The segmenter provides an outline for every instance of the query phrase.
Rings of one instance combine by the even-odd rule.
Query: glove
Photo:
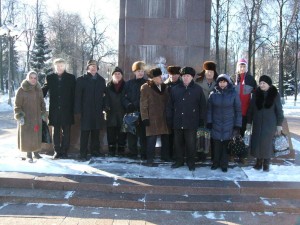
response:
[[[212,123],[207,123],[206,126],[207,129],[211,130],[212,128]]]
[[[24,117],[20,117],[18,120],[19,125],[23,126],[25,124]]]
[[[282,131],[282,126],[277,126],[277,129],[275,135],[277,136],[281,135]]]
[[[240,135],[240,127],[236,127],[236,125],[233,130],[233,136],[236,137]]]
[[[149,119],[146,119],[142,121],[144,125],[145,126],[149,126],[150,124],[150,123]]]
[[[247,123],[246,128],[247,131],[251,131],[252,127],[252,124]]]
[[[135,107],[131,102],[129,105],[128,103],[127,109],[127,113],[133,113],[135,111]]]

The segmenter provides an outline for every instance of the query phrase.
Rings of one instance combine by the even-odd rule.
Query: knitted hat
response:
[[[180,69],[180,74],[181,76],[185,74],[189,74],[193,77],[194,77],[196,73],[194,69],[191,67],[184,67]]]
[[[157,77],[162,75],[162,72],[160,68],[154,68],[150,70],[148,74],[148,77],[151,78]]]
[[[117,68],[116,66],[112,72],[112,74],[113,76],[115,72],[120,72],[123,76],[123,72],[122,69],[117,66]]]
[[[242,58],[238,60],[236,68],[236,73],[239,73],[239,65],[246,65],[246,73],[248,70],[248,65],[247,61],[243,58]]]
[[[269,76],[265,75],[263,75],[259,78],[259,82],[263,81],[264,82],[268,84],[270,87],[272,84],[272,80]]]
[[[168,66],[167,69],[168,73],[172,75],[179,74],[180,74],[180,69],[182,68],[179,66],[170,65],[172,66]]]
[[[143,61],[137,61],[133,63],[132,67],[132,71],[134,72],[138,70],[144,70],[145,64]]]
[[[220,74],[217,78],[216,83],[217,81],[217,85],[220,81],[226,81],[228,84],[231,83],[231,79],[230,78],[227,74]]]
[[[90,60],[87,62],[87,67],[86,68],[87,70],[89,66],[92,65],[96,65],[98,70],[99,68],[96,60]]]

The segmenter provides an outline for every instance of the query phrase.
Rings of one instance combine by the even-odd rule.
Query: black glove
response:
[[[240,127],[236,127],[236,125],[233,130],[233,136],[236,137],[240,135]]]
[[[144,125],[145,126],[149,126],[150,124],[150,123],[149,119],[146,119],[142,121]]]
[[[206,126],[207,129],[211,130],[212,128],[212,123],[207,123]]]
[[[127,107],[127,113],[133,113],[135,110],[135,106],[131,103],[129,103]]]

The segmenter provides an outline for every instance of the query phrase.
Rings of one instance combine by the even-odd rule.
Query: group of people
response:
[[[157,67],[145,72],[145,63],[141,61],[134,62],[132,66],[133,78],[127,81],[123,80],[123,70],[116,66],[112,72],[112,79],[106,84],[105,80],[98,72],[98,63],[94,60],[89,60],[87,64],[86,73],[76,79],[75,76],[66,72],[66,62],[62,59],[56,59],[53,64],[55,72],[47,76],[43,87],[37,81],[37,72],[30,71],[18,90],[15,99],[15,117],[18,121],[18,146],[20,150],[27,153],[27,158],[29,162],[41,157],[38,153],[41,148],[41,124],[43,120],[53,127],[53,133],[54,159],[63,159],[68,157],[67,153],[70,145],[70,138],[71,126],[74,122],[74,115],[80,118],[81,127],[79,160],[84,161],[88,160],[88,148],[92,157],[98,157],[103,155],[100,149],[99,134],[105,123],[107,131],[108,152],[111,157],[116,155],[145,160],[144,166],[153,166],[155,155],[155,148],[158,136],[161,140],[160,158],[164,161],[174,161],[171,167],[176,168],[182,167],[186,163],[190,171],[195,171],[195,160],[206,160],[207,154],[203,152],[197,152],[197,128],[206,128],[210,130],[211,136],[211,148],[212,170],[219,168],[226,173],[228,169],[228,143],[233,137],[243,135],[246,130],[252,131],[250,150],[251,155],[257,159],[254,169],[269,171],[270,160],[273,152],[272,141],[274,135],[282,131],[283,113],[279,94],[270,77],[265,75],[259,77],[259,87],[257,87],[255,79],[248,73],[246,60],[242,59],[238,61],[236,75],[233,79],[225,74],[218,75],[214,61],[207,61],[203,63],[203,71],[199,74],[191,67],[169,66],[167,70],[170,78],[163,82],[161,69]],[[122,128],[124,116],[135,112],[139,117],[135,124],[135,132],[124,133]],[[50,96],[49,117],[47,116],[44,99],[48,92]],[[241,162],[245,163],[247,155],[238,155]],[[148,79],[144,78],[146,72]]]

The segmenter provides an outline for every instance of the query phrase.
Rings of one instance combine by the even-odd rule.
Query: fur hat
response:
[[[236,73],[239,73],[239,65],[246,65],[246,73],[248,70],[248,66],[247,61],[243,58],[242,58],[238,60],[236,67]]]
[[[97,69],[99,69],[98,64],[96,60],[89,60],[87,63],[87,67],[86,68],[88,71],[88,67],[91,65],[96,65],[97,67]]]
[[[148,74],[148,77],[151,78],[157,77],[162,75],[162,72],[160,68],[154,68],[150,70]]]
[[[132,67],[132,71],[134,72],[138,70],[144,70],[145,66],[145,63],[142,61],[137,61],[133,63]]]
[[[115,72],[120,72],[123,76],[123,72],[122,69],[117,66],[117,68],[116,66],[112,72],[112,74],[113,76]]]
[[[200,80],[204,79],[205,74],[205,70],[210,70],[214,71],[214,75],[213,79],[216,80],[218,76],[218,74],[216,70],[216,68],[217,64],[215,62],[211,61],[205,61],[203,64],[203,71],[201,71],[198,75],[200,79]]]
[[[180,74],[180,69],[182,68],[179,66],[170,65],[172,66],[168,66],[167,69],[168,73],[172,75],[179,74]]]
[[[270,87],[272,84],[272,80],[269,76],[265,75],[263,75],[259,78],[259,82],[263,81],[264,82],[268,84]]]
[[[220,74],[217,78],[216,82],[217,84],[221,81],[226,81],[229,85],[231,82],[231,81],[230,77],[226,74]]]
[[[194,69],[191,67],[184,67],[180,69],[180,74],[181,76],[185,74],[189,74],[193,77],[194,77],[196,73]]]

